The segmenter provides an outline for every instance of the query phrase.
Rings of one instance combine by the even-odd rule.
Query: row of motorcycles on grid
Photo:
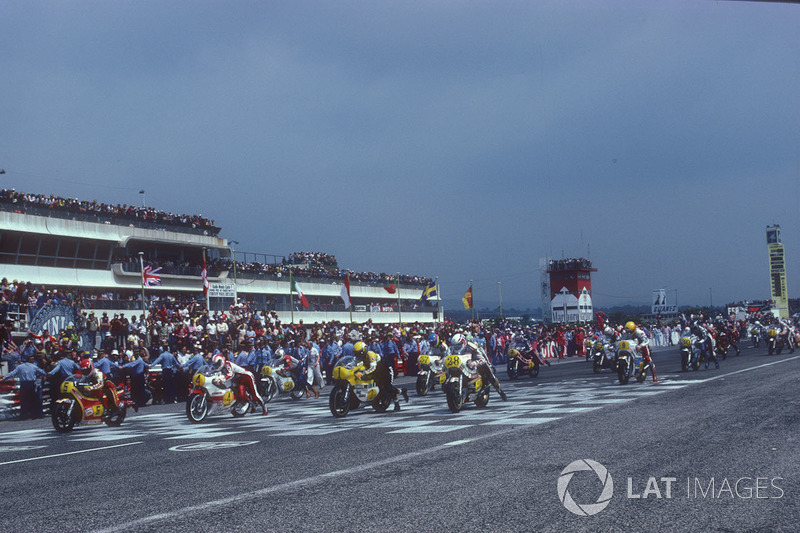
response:
[[[780,355],[784,348],[788,348],[792,354],[795,348],[800,342],[800,331],[780,324],[771,324],[766,327],[756,324],[750,331],[754,349],[758,348],[762,339],[765,339],[767,346],[769,355],[777,354]]]
[[[615,342],[607,337],[603,337],[592,340],[588,338],[585,342],[585,348],[587,361],[591,361],[594,373],[599,373],[608,368],[617,375],[620,384],[626,385],[633,377],[639,384],[645,380],[648,370],[652,371],[654,365],[653,361],[647,362],[641,354],[636,340],[620,340]]]
[[[503,400],[507,399],[496,378],[489,380],[484,379],[470,354],[453,354],[443,357],[422,354],[417,361],[419,369],[416,384],[417,395],[424,396],[438,387],[444,392],[449,409],[455,413],[460,411],[466,403],[472,403],[481,409],[489,403],[491,387],[495,388]],[[329,410],[335,418],[342,418],[355,409],[368,406],[378,413],[385,412],[395,400],[393,392],[381,389],[375,381],[364,376],[365,366],[354,357],[348,355],[338,360],[332,372],[333,385],[329,398]],[[236,417],[242,416],[250,411],[256,411],[258,406],[249,398],[245,385],[239,385],[229,389],[221,387],[217,377],[210,373],[197,373],[193,379],[194,387],[187,402],[187,415],[192,422],[200,422],[208,416],[228,411]],[[277,396],[285,394],[296,400],[305,394],[303,386],[298,384],[294,376],[284,370],[283,365],[262,367],[261,386],[264,390],[263,401],[268,402]]]

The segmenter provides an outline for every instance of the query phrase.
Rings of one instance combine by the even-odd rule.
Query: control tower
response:
[[[555,260],[543,259],[540,263],[542,274],[542,308],[545,322],[567,323],[584,322],[589,322],[593,320],[594,316],[591,293],[591,272],[597,271],[588,259],[582,258],[572,258]]]

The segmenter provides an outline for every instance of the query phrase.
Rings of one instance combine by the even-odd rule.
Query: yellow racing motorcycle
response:
[[[364,364],[357,363],[355,357],[347,356],[339,360],[333,370],[333,377],[334,383],[329,400],[329,408],[334,417],[341,418],[347,415],[351,410],[359,407],[363,404],[371,404],[374,410],[379,413],[385,412],[392,403],[393,399],[391,395],[381,391],[377,384],[372,380],[365,380],[359,379],[365,368]]]

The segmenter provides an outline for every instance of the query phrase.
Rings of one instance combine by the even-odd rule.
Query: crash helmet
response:
[[[440,342],[439,336],[435,333],[431,333],[428,337],[428,341],[432,348],[433,347],[438,347]]]
[[[88,377],[93,375],[94,370],[94,366],[92,361],[88,358],[84,358],[80,360],[78,367],[83,376]]]
[[[632,333],[636,331],[636,324],[632,321],[628,321],[625,325],[625,329]]]
[[[457,333],[451,338],[450,342],[451,346],[461,347],[465,347],[467,343],[467,339],[463,334]]]
[[[515,348],[511,348],[508,352],[508,357],[510,358],[514,358],[518,356],[519,355],[519,351]]]
[[[366,346],[364,342],[363,341],[359,341],[355,343],[353,350],[356,357],[363,357],[366,353]]]
[[[225,357],[221,354],[217,354],[213,356],[211,366],[214,371],[217,372],[221,371],[225,365]]]

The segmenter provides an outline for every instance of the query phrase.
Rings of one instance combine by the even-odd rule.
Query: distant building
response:
[[[588,259],[582,258],[575,258],[555,260],[545,258],[540,261],[540,265],[542,280],[542,301],[543,317],[546,322],[566,323],[585,322],[593,320],[594,314],[591,293],[591,272],[597,271]]]

